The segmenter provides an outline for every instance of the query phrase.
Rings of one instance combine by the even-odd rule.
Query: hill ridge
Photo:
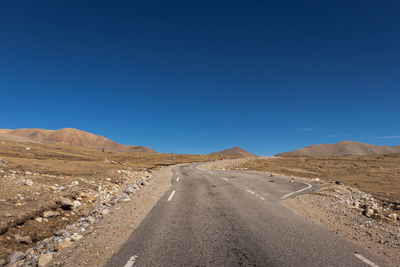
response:
[[[312,145],[293,151],[285,152],[274,155],[277,156],[281,156],[285,157],[294,156],[367,156],[389,154],[396,153],[400,153],[400,146],[394,146],[394,147],[382,145],[382,146],[375,145],[353,141],[344,140],[338,143],[328,144],[324,144]]]
[[[247,151],[237,146],[227,149],[215,152],[209,153],[209,155],[229,155],[233,156],[250,157],[255,157],[255,155],[250,152]]]
[[[20,129],[0,129],[0,138],[5,139],[13,139],[13,137],[19,138],[23,141],[28,141],[46,143],[63,144],[79,146],[97,149],[103,149],[115,152],[155,152],[153,149],[141,146],[132,146],[120,144],[100,135],[73,128],[64,128],[57,130],[51,130],[35,128],[24,128]]]

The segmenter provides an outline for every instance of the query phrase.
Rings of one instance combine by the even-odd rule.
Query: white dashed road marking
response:
[[[138,256],[136,255],[135,255],[131,257],[125,265],[124,267],[132,267],[134,265],[135,261]]]
[[[264,200],[266,199],[260,196],[261,201],[262,200]]]
[[[255,192],[252,191],[247,189],[246,191],[254,195],[255,195]]]
[[[221,179],[223,179],[227,181],[230,180],[224,177],[221,177]]]
[[[378,265],[372,262],[363,256],[359,254],[355,253],[354,255],[359,259],[370,266],[375,267],[379,267]]]
[[[308,189],[312,187],[312,185],[305,182],[300,181],[296,181],[296,182],[305,184],[308,186],[304,188],[291,193],[285,195],[281,197],[282,199],[292,195],[303,191]]]
[[[180,177],[177,177],[176,180],[176,182],[179,182]]]
[[[171,201],[175,193],[175,191],[174,189],[168,199],[168,201]]]

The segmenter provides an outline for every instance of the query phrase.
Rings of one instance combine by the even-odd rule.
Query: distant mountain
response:
[[[95,135],[81,130],[69,128],[57,130],[31,129],[15,129],[17,130],[0,129],[0,139],[13,141],[32,142],[52,143],[57,144],[63,144],[86,147],[98,149],[103,149],[115,152],[156,152],[152,149],[147,147],[122,145],[99,135]]]
[[[356,156],[375,155],[379,155],[395,153],[400,153],[400,146],[393,147],[387,146],[380,146],[357,142],[347,141],[342,141],[342,142],[331,144],[312,145],[304,148],[289,152],[280,153],[275,156],[279,156],[285,157],[296,156]]]
[[[216,155],[231,156],[248,157],[255,157],[255,155],[243,149],[236,146],[232,148],[220,151],[211,153],[208,155]]]

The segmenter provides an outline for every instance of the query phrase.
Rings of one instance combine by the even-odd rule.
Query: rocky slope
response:
[[[33,129],[15,129],[17,130],[0,129],[0,139],[13,141],[34,142],[61,144],[65,144],[106,150],[114,152],[156,152],[152,149],[147,147],[122,145],[99,135],[95,135],[81,130],[69,128],[57,130]]]
[[[396,153],[400,153],[400,146],[393,147],[387,146],[378,146],[364,143],[348,141],[342,141],[342,142],[331,144],[312,145],[304,148],[293,151],[281,153],[277,154],[276,156],[288,157],[293,156],[311,156],[315,157],[322,156],[359,156],[376,155],[380,155]]]
[[[230,156],[247,157],[255,157],[255,155],[243,149],[236,146],[232,148],[220,151],[211,153],[208,155],[219,155]]]

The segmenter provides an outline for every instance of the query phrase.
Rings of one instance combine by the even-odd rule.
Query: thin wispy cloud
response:
[[[313,131],[312,130],[312,128],[306,128],[308,127],[304,128],[303,128],[298,131],[307,132]]]

